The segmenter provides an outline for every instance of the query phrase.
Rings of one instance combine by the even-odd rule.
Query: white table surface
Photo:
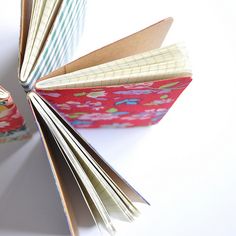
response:
[[[185,41],[191,58],[194,80],[159,124],[151,127],[123,129],[80,130],[88,140],[104,157],[117,170],[150,201],[151,207],[133,224],[117,235],[204,236],[232,236],[236,235],[236,108],[236,80],[235,76],[236,30],[236,18],[234,1],[226,0],[173,1],[169,0],[161,1],[150,0],[142,1],[122,0],[118,1],[100,0],[101,1],[89,0],[88,9],[83,40],[80,45],[79,54],[83,54],[136,31],[165,17],[173,16],[176,20],[164,44],[165,45],[180,41]],[[69,233],[60,201],[43,147],[22,89],[17,81],[17,60],[20,2],[19,0],[0,1],[0,81],[12,94],[34,135],[32,139],[26,142],[16,142],[0,146],[0,235],[8,236],[25,235],[68,235]],[[81,235],[99,235],[91,224],[86,219],[86,214],[81,214]]]

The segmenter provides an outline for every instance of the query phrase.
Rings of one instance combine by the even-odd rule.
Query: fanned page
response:
[[[0,143],[4,143],[17,140],[24,140],[30,138],[30,135],[28,130],[26,127],[24,119],[17,108],[9,92],[8,92],[0,86]]]
[[[47,124],[59,145],[65,154],[65,160],[73,172],[76,179],[87,202],[92,214],[99,225],[106,228],[111,235],[115,230],[114,224],[112,219],[115,219],[123,221],[131,221],[140,213],[126,194],[118,186],[104,170],[95,160],[93,157],[72,134],[40,97],[31,91],[28,96],[35,107]],[[137,194],[134,191],[133,194]],[[145,203],[144,199],[142,202]]]
[[[42,1],[36,0],[33,4],[25,53],[23,62],[20,73],[20,81],[25,90],[31,90],[36,80],[68,62],[68,61],[72,59],[72,53],[74,49],[74,42],[78,40],[83,24],[84,11],[86,3],[86,0],[58,0]]]
[[[144,82],[156,80],[162,80],[167,78],[191,75],[191,71],[189,65],[188,58],[186,54],[184,46],[180,44],[173,45],[163,48],[150,51],[107,63],[66,74],[50,78],[40,81],[35,85],[37,89],[52,89],[77,88],[103,86],[126,84],[130,84],[140,82]]]
[[[24,80],[28,77],[31,70],[38,56],[45,40],[48,32],[52,23],[53,18],[54,18],[58,8],[59,8],[62,1],[63,0],[35,0],[34,2],[33,0],[32,12],[29,31],[26,47],[24,58],[25,57],[21,70],[21,76],[22,80]]]

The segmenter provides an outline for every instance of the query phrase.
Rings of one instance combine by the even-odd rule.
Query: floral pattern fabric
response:
[[[174,103],[178,97],[191,81],[191,77],[182,77],[165,80],[140,83],[111,86],[105,86],[89,88],[64,89],[46,90],[37,90],[37,92],[51,104],[59,113],[63,117],[75,128],[87,128],[110,127],[124,127],[145,126],[154,124],[160,121]]]
[[[24,120],[17,108],[10,95],[8,98],[4,100],[0,100],[0,143],[3,143],[15,140],[22,140],[26,139],[30,137],[29,133],[24,123]]]

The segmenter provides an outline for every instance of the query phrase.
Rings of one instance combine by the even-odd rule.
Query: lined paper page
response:
[[[34,0],[32,6],[32,11],[31,15],[29,28],[27,40],[25,52],[25,57],[29,57],[31,49],[37,33],[38,27],[39,27],[41,18],[45,4],[46,1],[44,0],[45,1]]]
[[[48,114],[51,118],[57,127],[62,133],[66,141],[70,147],[83,169],[93,186],[106,209],[110,215],[120,220],[127,221],[133,220],[135,213],[129,210],[133,204],[127,201],[125,205],[123,201],[116,193],[111,186],[112,184],[107,181],[99,171],[98,172],[99,167],[92,164],[89,160],[88,153],[80,149],[78,144],[76,144],[76,141],[70,133],[65,127],[45,104],[42,103],[43,108]],[[127,204],[131,205],[130,207],[126,205]]]
[[[32,14],[32,20],[30,24],[29,32],[29,36],[27,40],[25,55],[25,59],[22,66],[21,73],[21,78],[23,81],[26,80],[37,58],[39,53],[48,31],[52,20],[57,9],[62,0],[47,0],[39,1],[41,0],[36,0],[34,3]]]
[[[187,73],[191,74],[189,67],[188,58],[184,47],[180,43],[163,48],[154,50],[140,54],[118,60],[112,62],[81,70],[55,77],[44,80],[37,83],[36,86],[39,89],[62,88],[91,87],[123,84],[149,81],[154,80],[163,79],[171,77],[186,75]]]
[[[43,49],[26,81],[21,81],[24,88],[28,90],[32,88],[35,81],[41,77],[45,75],[66,63],[72,59],[71,50],[71,44],[73,47],[75,39],[77,39],[78,31],[80,32],[82,28],[84,15],[84,11],[86,3],[86,0],[73,0],[75,1],[68,0],[64,0],[61,5],[60,9],[54,23],[51,31],[48,36]]]
[[[90,164],[90,168],[84,161],[80,161],[83,168],[90,180],[96,190],[97,193],[107,210],[110,216],[112,216],[120,220],[127,221],[131,221],[133,218],[132,214],[126,209],[125,210],[125,206],[122,207],[121,203],[123,203],[121,201],[115,194],[110,187],[108,183],[107,184],[101,176],[99,178],[99,173],[95,174],[95,170]],[[82,157],[77,157],[80,158]]]
[[[130,221],[134,219],[134,215],[132,211],[130,211],[128,207],[123,202],[117,194],[111,187],[111,183],[107,182],[98,170],[100,168],[97,166],[95,167],[89,160],[88,153],[84,150],[80,149],[78,144],[76,144],[75,140],[68,130],[64,126],[55,116],[53,113],[51,115],[55,124],[62,133],[76,156],[79,162],[89,179],[110,216],[112,216],[120,220],[125,221]],[[130,202],[129,203],[130,205],[134,205]]]
[[[32,92],[28,94],[28,95],[32,103],[40,114],[47,124],[52,134],[55,138],[58,144],[62,149],[65,154],[64,156],[65,158],[66,163],[68,164],[70,168],[73,168],[79,179],[78,181],[82,184],[86,190],[86,191],[89,195],[93,203],[96,207],[103,221],[103,223],[107,229],[111,234],[114,232],[114,228],[112,224],[109,216],[104,206],[96,192],[92,184],[88,178],[82,167],[79,162],[77,162],[75,157],[72,151],[60,132],[56,127],[54,122],[56,118],[56,122],[60,122],[57,118],[53,116],[53,114],[42,100],[34,93]],[[81,189],[83,192],[83,187]]]
[[[98,170],[99,169],[90,162],[86,152],[78,147],[75,141],[72,137],[73,137],[67,129],[49,108],[40,98],[39,96],[34,93],[30,93],[30,97],[33,103],[35,98],[38,104],[34,104],[38,110],[47,122],[54,135],[58,141],[58,143],[64,143],[62,146],[71,165],[78,176],[81,182],[84,187],[90,194],[91,200],[95,207],[96,206],[98,211],[102,210],[97,203],[101,201],[105,208],[101,216],[107,214],[108,219],[111,216],[119,220],[126,221],[130,221],[134,219],[135,214],[129,210],[129,206],[125,205],[115,191],[111,188],[111,184],[105,180]],[[111,224],[105,221],[106,227],[110,228]],[[95,196],[92,190],[93,188],[96,192]],[[75,156],[78,158],[76,162]]]

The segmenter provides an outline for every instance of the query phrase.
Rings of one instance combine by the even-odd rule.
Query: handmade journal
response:
[[[172,18],[167,18],[140,31],[70,62],[81,34],[83,26],[86,4],[86,0],[22,0],[22,9],[19,54],[19,80],[25,90],[43,141],[72,235],[77,235],[78,227],[79,203],[77,199],[77,191],[81,192],[93,218],[101,231],[115,234],[117,220],[130,222],[140,214],[136,202],[148,204],[146,200],[123,179],[88,143],[79,133],[79,128],[129,127],[153,125],[160,121],[191,81],[191,73],[185,48],[180,43],[161,48],[160,47],[172,23]],[[23,129],[22,119],[14,129]],[[1,127],[7,124],[3,122]]]

